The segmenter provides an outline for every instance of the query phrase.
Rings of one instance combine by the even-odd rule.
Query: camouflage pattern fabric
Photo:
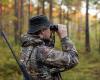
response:
[[[52,74],[55,74],[58,70],[58,72],[63,69],[68,70],[72,68],[78,64],[78,55],[76,50],[73,44],[69,38],[67,37],[66,37],[62,39],[61,38],[62,46],[63,51],[57,50],[49,46],[45,45],[45,42],[39,37],[35,35],[32,35],[26,34],[22,36],[22,48],[20,60],[21,63],[24,63],[25,67],[26,65],[27,70],[29,73],[33,78],[33,80],[59,80],[61,79],[56,77]]]

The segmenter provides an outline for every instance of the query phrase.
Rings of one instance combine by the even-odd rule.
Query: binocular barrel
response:
[[[51,31],[58,31],[58,25],[51,25],[50,28]]]

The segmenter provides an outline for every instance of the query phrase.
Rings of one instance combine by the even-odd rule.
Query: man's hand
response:
[[[58,32],[57,32],[60,38],[63,38],[67,36],[67,30],[66,25],[60,24],[58,24]]]

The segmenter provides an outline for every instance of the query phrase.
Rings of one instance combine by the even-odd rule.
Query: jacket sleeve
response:
[[[70,69],[74,67],[74,66],[78,64],[78,55],[76,50],[74,46],[69,38],[66,37],[61,40],[62,44],[62,49],[63,51],[56,50],[56,49],[45,46],[39,46],[38,49],[37,54],[38,58],[37,58],[39,62],[42,62],[43,64],[53,68],[63,68]]]

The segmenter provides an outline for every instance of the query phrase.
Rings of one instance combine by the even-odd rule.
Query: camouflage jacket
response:
[[[25,65],[27,70],[29,73],[33,78],[33,80],[61,80],[59,79],[54,79],[54,73],[57,73],[64,70],[68,70],[72,68],[77,64],[78,64],[78,57],[77,52],[74,46],[71,41],[68,37],[66,37],[62,39],[61,38],[62,47],[63,51],[57,50],[56,49],[49,46],[45,45],[45,42],[37,36],[33,35],[26,34],[22,36],[22,48],[20,62],[24,64]]]

